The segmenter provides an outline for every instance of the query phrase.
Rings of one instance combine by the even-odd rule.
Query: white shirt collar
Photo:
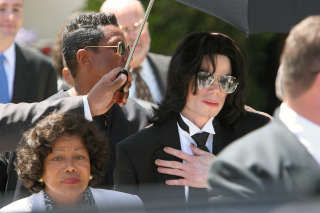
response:
[[[212,123],[214,118],[215,117],[211,117],[207,122],[201,129],[194,124],[190,120],[185,117],[180,113],[182,120],[188,125],[189,129],[189,135],[191,136],[197,133],[202,132],[207,132],[211,134],[215,134],[214,128]]]
[[[290,108],[286,103],[282,103],[280,107],[279,116],[280,119],[287,127],[298,139],[307,149],[316,160],[320,163],[320,144],[319,140],[320,136],[320,126],[309,120],[303,117]]]

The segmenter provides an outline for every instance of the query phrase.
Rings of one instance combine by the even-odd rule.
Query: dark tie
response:
[[[153,102],[153,100],[149,88],[146,83],[141,76],[140,72],[142,71],[142,67],[140,66],[136,68],[134,68],[132,72],[135,77],[135,83],[136,97],[139,99],[145,100],[146,101]]]
[[[7,77],[4,66],[4,62],[5,58],[3,54],[0,54],[0,103],[8,103],[10,102],[8,86],[8,82]]]
[[[209,135],[209,133],[205,132],[201,132],[203,133],[197,133],[192,136],[192,137],[195,141],[197,143],[197,147],[202,150],[209,152],[209,151],[205,144],[206,144],[207,139]]]

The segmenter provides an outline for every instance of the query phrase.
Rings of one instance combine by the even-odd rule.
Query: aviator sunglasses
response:
[[[123,56],[128,52],[130,52],[130,48],[129,45],[125,45],[127,44],[123,41],[119,41],[116,46],[87,46],[83,49],[92,48],[97,48],[101,47],[110,48],[115,48],[116,51],[114,52],[119,56]]]
[[[239,83],[236,77],[229,75],[223,75],[215,77],[212,72],[204,71],[199,71],[197,74],[197,82],[198,88],[209,88],[214,82],[217,78],[220,89],[225,93],[229,94],[234,93]]]

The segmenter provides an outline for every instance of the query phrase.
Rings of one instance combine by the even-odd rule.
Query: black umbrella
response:
[[[320,0],[175,0],[177,1],[215,16],[231,24],[240,30],[248,34],[250,33],[275,32],[288,32],[290,28],[306,17],[310,15],[320,14]]]

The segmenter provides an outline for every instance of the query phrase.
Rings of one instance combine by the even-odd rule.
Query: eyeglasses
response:
[[[209,88],[214,82],[217,78],[219,85],[220,89],[225,93],[230,94],[234,92],[239,84],[236,77],[229,75],[223,75],[216,77],[212,74],[214,73],[203,71],[199,71],[197,74],[197,82],[198,88]]]
[[[130,48],[129,45],[128,45],[123,41],[119,41],[116,46],[87,46],[83,49],[92,48],[97,48],[101,47],[110,48],[114,48],[116,49],[115,53],[120,56],[124,56],[126,53],[130,52]]]
[[[127,34],[131,32],[137,33],[140,27],[143,22],[143,19],[142,19],[137,22],[132,25],[134,26],[123,26],[121,25],[119,26],[122,31]]]

